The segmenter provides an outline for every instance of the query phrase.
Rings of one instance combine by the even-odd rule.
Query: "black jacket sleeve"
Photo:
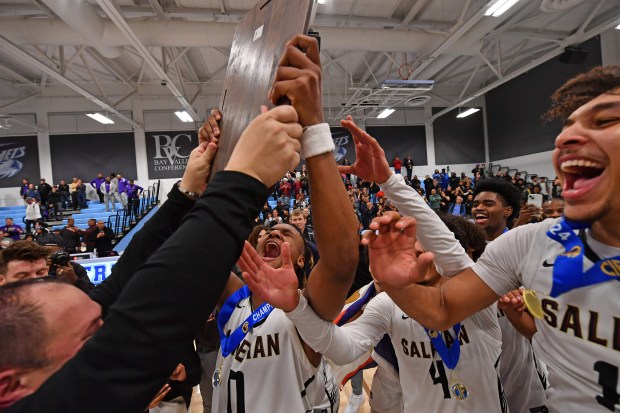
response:
[[[109,311],[107,319],[99,331],[82,347],[80,351],[34,393],[9,408],[6,412],[121,413],[141,413],[168,378],[180,359],[184,348],[197,334],[199,329],[213,309],[227,281],[231,269],[240,254],[244,240],[250,232],[253,220],[267,198],[268,190],[261,182],[241,173],[221,171],[215,175],[204,195],[185,218],[181,226],[126,283]]]

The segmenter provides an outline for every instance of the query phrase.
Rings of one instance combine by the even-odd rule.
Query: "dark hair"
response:
[[[250,244],[256,249],[258,242],[258,237],[261,231],[263,230],[267,231],[268,227],[264,225],[256,225],[251,232],[247,239]]]
[[[32,301],[25,292],[27,288],[42,281],[42,278],[20,281],[0,286],[0,349],[0,370],[8,368],[42,368],[49,364],[46,354],[46,343],[48,334],[42,310],[38,304]]]
[[[443,214],[444,213],[438,215],[466,251],[471,251],[473,260],[476,261],[484,251],[487,245],[484,232],[481,228],[459,216]]]
[[[521,206],[521,191],[510,182],[503,180],[488,178],[482,179],[476,182],[473,192],[474,198],[481,192],[492,192],[501,196],[504,204],[504,206],[510,206],[513,210],[512,214],[508,217],[508,225],[512,224],[512,220],[518,216]]]
[[[567,119],[576,109],[597,97],[603,94],[608,94],[613,90],[620,87],[620,65],[612,65],[608,66],[598,66],[569,80],[558,89],[554,93],[551,97],[552,103],[551,107],[542,117],[544,121],[550,121],[556,119]]]
[[[49,254],[48,250],[47,250],[35,242],[26,240],[20,240],[13,243],[8,247],[3,250],[0,254],[0,274],[6,274],[8,264],[12,261],[23,261],[34,262],[42,259],[46,259]]]

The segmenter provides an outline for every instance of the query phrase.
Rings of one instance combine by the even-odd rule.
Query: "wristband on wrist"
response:
[[[198,193],[186,190],[182,188],[181,187],[180,185],[181,181],[178,181],[176,185],[180,192],[192,200],[196,200],[201,196]]]
[[[327,123],[322,123],[314,125],[305,128],[301,140],[301,152],[300,150],[301,157],[305,159],[323,154],[334,151],[335,147],[331,134],[330,128]]]

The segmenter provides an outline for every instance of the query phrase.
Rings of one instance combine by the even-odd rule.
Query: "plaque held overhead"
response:
[[[219,148],[215,158],[211,176],[214,176],[214,172],[223,169],[242,133],[253,118],[260,114],[260,105],[272,106],[268,97],[285,43],[298,33],[307,34],[313,4],[313,0],[262,0],[245,15],[236,28],[219,108],[223,115],[220,124]]]

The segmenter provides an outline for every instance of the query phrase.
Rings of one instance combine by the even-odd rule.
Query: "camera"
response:
[[[163,86],[167,86],[167,81],[165,80],[161,80],[160,84]]]
[[[70,257],[69,253],[63,250],[58,250],[52,254],[50,258],[52,267],[64,267],[68,266],[70,261]]]

